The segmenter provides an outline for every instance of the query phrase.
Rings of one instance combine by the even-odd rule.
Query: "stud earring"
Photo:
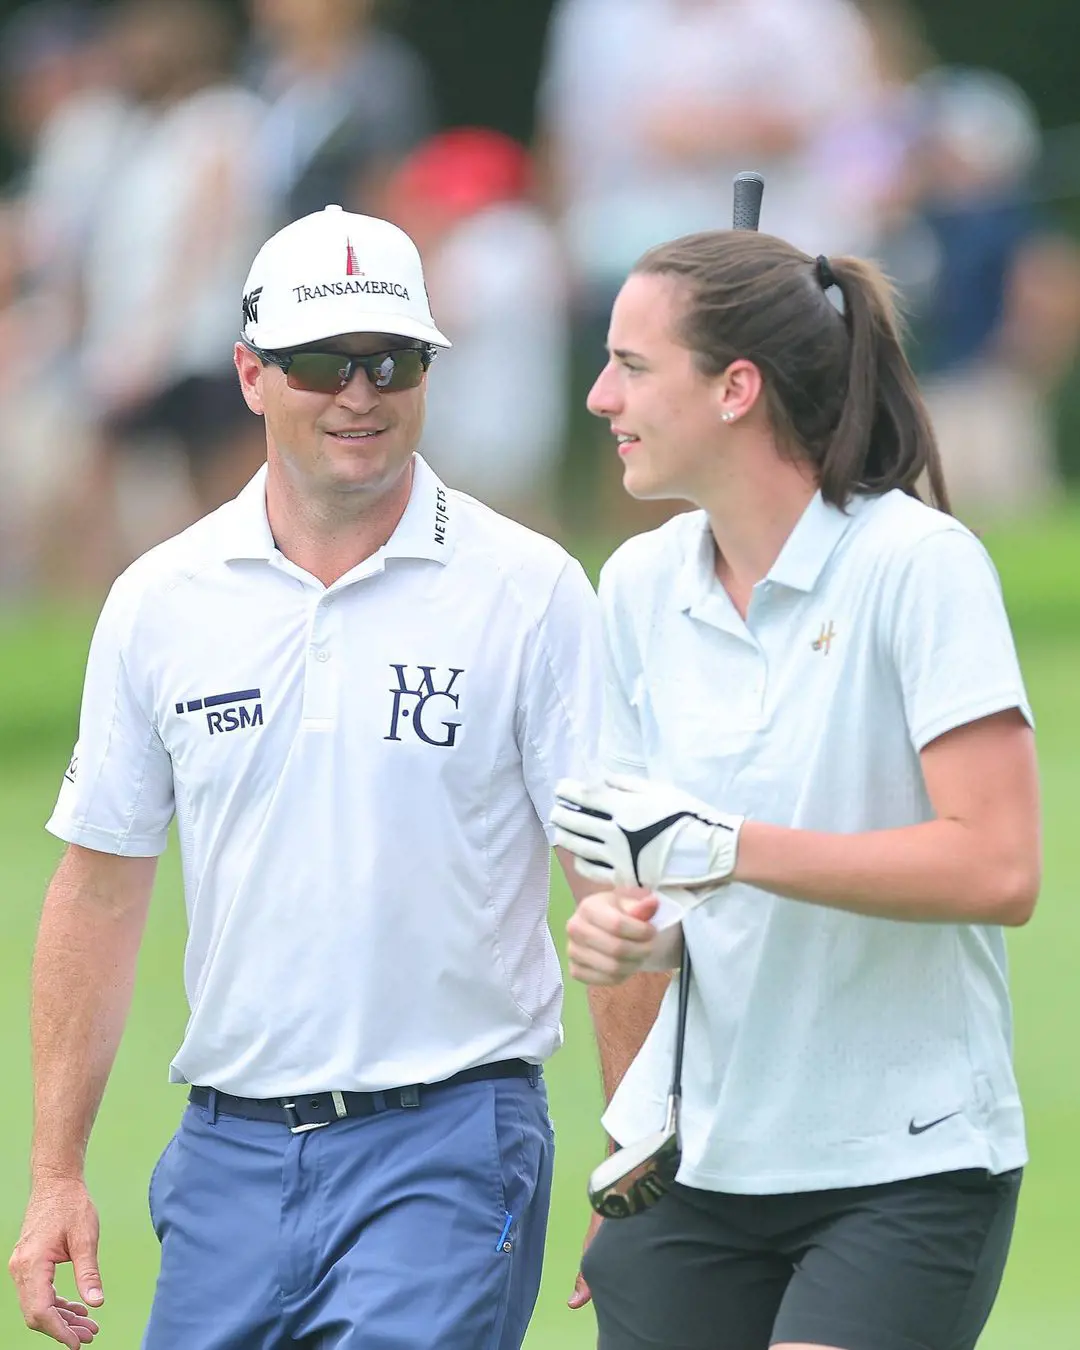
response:
[[[729,423],[733,421],[735,417],[734,413],[730,411],[724,411],[721,416],[723,421]]]

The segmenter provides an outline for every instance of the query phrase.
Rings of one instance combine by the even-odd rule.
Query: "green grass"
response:
[[[1035,921],[1011,936],[1019,1073],[1027,1107],[1033,1160],[1024,1189],[1016,1238],[1004,1288],[980,1350],[1028,1350],[1079,1345],[1080,1297],[1073,1270],[1080,1247],[1080,1169],[1074,1160],[1080,1132],[1080,984],[1075,975],[1080,929],[1075,879],[1080,875],[1080,832],[1073,821],[1080,796],[1080,513],[1073,509],[1033,526],[989,533],[986,539],[1000,565],[1038,721],[1046,829],[1046,884]],[[58,614],[0,621],[0,1045],[5,1065],[3,1148],[0,1152],[0,1250],[9,1251],[17,1234],[25,1194],[29,1104],[26,1004],[29,961],[39,902],[61,846],[42,831],[71,746],[89,617]],[[107,1296],[100,1345],[135,1350],[151,1295],[158,1253],[146,1212],[145,1191],[151,1168],[180,1114],[182,1093],[165,1082],[167,1065],[186,1018],[179,976],[184,927],[177,855],[172,849],[164,860],[143,951],[133,1013],[90,1150],[89,1176],[103,1222],[101,1257]],[[583,1350],[596,1344],[592,1313],[566,1311],[586,1218],[583,1181],[601,1152],[600,1097],[583,993],[576,985],[567,992],[567,1045],[551,1063],[548,1078],[558,1141],[558,1160],[547,1268],[526,1350]],[[31,1342],[22,1326],[12,1288],[0,1283],[0,1350]],[[570,905],[561,884],[554,895],[553,926],[560,933]]]

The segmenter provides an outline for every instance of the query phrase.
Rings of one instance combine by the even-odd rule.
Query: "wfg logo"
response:
[[[188,712],[205,711],[208,730],[211,735],[264,725],[260,688],[228,692],[182,702],[176,702],[175,712],[180,715]]]
[[[403,720],[409,721],[416,736],[428,745],[444,748],[454,747],[461,721],[438,720],[441,714],[446,715],[448,706],[457,712],[461,695],[453,692],[455,683],[464,670],[451,668],[442,688],[437,687],[435,667],[422,665],[415,668],[420,672],[414,688],[409,685],[408,665],[391,663],[391,668],[397,675],[397,686],[390,689],[393,700],[389,734],[383,739],[400,742],[403,738],[398,732]],[[434,700],[439,700],[435,708],[428,711],[429,706]],[[411,706],[405,706],[405,700],[416,700]]]

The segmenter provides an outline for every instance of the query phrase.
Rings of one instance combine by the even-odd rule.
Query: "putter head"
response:
[[[669,1099],[667,1118],[663,1128],[615,1152],[594,1169],[588,1181],[588,1196],[592,1208],[604,1217],[614,1219],[632,1216],[653,1205],[669,1191],[675,1180],[681,1158],[678,1128],[678,1109],[675,1099]]]

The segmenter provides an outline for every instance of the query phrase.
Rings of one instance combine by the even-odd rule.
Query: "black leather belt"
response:
[[[228,1116],[285,1124],[294,1134],[317,1129],[343,1118],[371,1116],[387,1109],[418,1107],[422,1095],[453,1085],[504,1078],[527,1078],[535,1083],[539,1079],[540,1067],[519,1059],[511,1059],[473,1067],[459,1072],[440,1082],[410,1085],[378,1092],[335,1091],[311,1093],[282,1098],[258,1099],[234,1096],[203,1086],[191,1086],[189,1093],[189,1102]]]

